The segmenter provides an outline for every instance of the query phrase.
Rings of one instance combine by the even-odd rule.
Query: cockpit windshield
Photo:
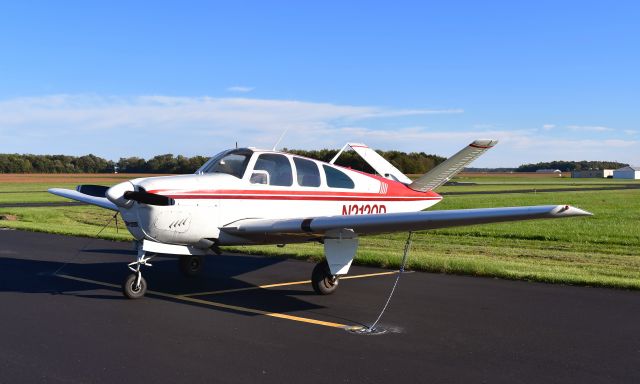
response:
[[[196,172],[196,174],[223,173],[231,175],[242,179],[248,163],[253,153],[250,149],[233,149],[231,150],[223,151],[210,159],[201,167]]]

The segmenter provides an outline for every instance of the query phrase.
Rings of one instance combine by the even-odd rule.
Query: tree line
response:
[[[17,154],[0,154],[0,173],[112,173],[116,171],[123,173],[150,173],[183,174],[192,173],[207,161],[208,157],[202,156],[187,157],[180,155],[165,154],[156,156],[148,160],[138,157],[121,158],[115,162],[91,154],[82,156]],[[445,160],[447,158],[422,152],[376,151],[405,174],[423,174]],[[531,164],[525,164],[511,170],[518,172],[534,172],[539,169],[558,169],[564,172],[576,170],[603,169],[616,169],[628,166],[628,164],[608,161],[553,161]],[[352,151],[344,151],[335,164],[370,173],[374,173],[373,169],[356,153]],[[287,150],[283,151],[328,162],[336,155],[338,151],[326,149],[318,150]],[[496,171],[507,169],[478,169],[470,168],[469,171]]]
[[[578,171],[595,169],[599,170],[606,169],[617,169],[628,166],[630,164],[608,161],[553,161],[549,162],[541,162],[533,164],[524,164],[515,169],[516,172],[534,172],[539,169],[557,169],[563,172]]]
[[[184,174],[193,173],[207,161],[208,157],[200,156],[187,157],[180,155],[165,154],[156,156],[148,160],[138,157],[121,158],[115,162],[91,154],[83,156],[16,154],[0,154],[0,173],[112,173],[116,171],[123,173],[151,173]],[[443,161],[444,157],[421,153],[406,153],[398,151],[376,151],[405,174],[425,173]],[[362,159],[357,153],[350,151],[344,151],[335,164],[366,172],[373,173],[372,169]],[[326,149],[309,151],[303,150],[285,150],[284,151],[323,161],[330,161],[339,151]]]

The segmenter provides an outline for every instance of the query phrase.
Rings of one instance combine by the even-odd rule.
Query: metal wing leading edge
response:
[[[225,234],[229,235],[228,241],[236,237],[259,243],[298,242],[304,239],[323,238],[326,233],[347,229],[358,235],[369,235],[385,233],[424,230],[481,224],[538,219],[548,219],[592,215],[588,211],[566,205],[549,205],[547,206],[533,206],[430,211],[346,216],[334,216],[288,219],[245,219],[221,228],[220,240],[223,245],[225,241]]]

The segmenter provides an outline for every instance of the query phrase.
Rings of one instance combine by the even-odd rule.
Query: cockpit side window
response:
[[[264,153],[259,155],[258,159],[256,161],[251,179],[253,183],[263,183],[275,186],[291,186],[293,183],[292,170],[290,161],[285,155]]]
[[[293,160],[296,167],[297,175],[297,179],[298,185],[306,187],[319,187],[321,182],[319,169],[316,163],[310,160],[294,157]]]
[[[341,171],[335,168],[326,165],[322,165],[325,171],[328,187],[337,188],[354,189],[355,187],[354,183],[351,178]]]
[[[200,168],[196,173],[204,174],[213,173],[225,173],[234,176],[238,178],[242,178],[252,154],[252,152],[248,150],[234,150],[222,152],[211,159]]]

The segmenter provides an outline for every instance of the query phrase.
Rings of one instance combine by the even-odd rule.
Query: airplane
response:
[[[347,143],[329,163],[279,151],[250,148],[239,148],[226,150],[212,157],[193,174],[138,178],[109,187],[96,185],[80,185],[74,190],[51,188],[49,193],[115,211],[120,214],[128,230],[136,241],[137,259],[128,266],[132,272],[121,285],[126,298],[135,299],[145,296],[147,285],[141,270],[155,254],[177,255],[180,259],[180,270],[188,276],[195,276],[203,269],[204,255],[221,253],[220,246],[278,244],[317,242],[323,244],[325,259],[314,267],[311,278],[312,287],[317,294],[326,295],[336,291],[341,276],[347,274],[357,251],[360,236],[522,220],[559,218],[592,215],[586,211],[567,205],[556,205],[423,211],[443,200],[434,190],[448,181],[470,163],[497,144],[497,140],[478,139],[416,180],[411,180],[374,150],[361,143]],[[376,174],[365,173],[336,165],[336,159],[349,147],[369,164]]]

